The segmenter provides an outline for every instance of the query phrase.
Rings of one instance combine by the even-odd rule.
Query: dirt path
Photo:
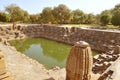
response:
[[[65,74],[65,69],[60,69],[56,68],[51,70],[47,70],[42,66],[44,65],[40,64],[36,61],[29,58],[23,54],[20,53],[15,50],[17,49],[10,47],[12,46],[6,46],[0,43],[0,48],[4,54],[6,62],[6,64],[8,72],[11,72],[15,79],[16,80],[65,80],[65,76],[66,72]]]

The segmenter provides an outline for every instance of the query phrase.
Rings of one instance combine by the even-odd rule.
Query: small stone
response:
[[[88,47],[89,45],[87,42],[83,41],[78,41],[80,42],[76,42],[75,45],[76,46],[84,47]]]

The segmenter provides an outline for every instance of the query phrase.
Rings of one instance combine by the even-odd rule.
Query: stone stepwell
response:
[[[34,66],[34,62],[32,64],[28,59],[24,58],[17,54],[15,53],[19,53],[15,50],[12,50],[11,52],[11,47],[10,49],[12,56],[14,56],[14,59],[12,58],[11,62],[16,62],[14,63],[17,67],[18,66],[18,62],[22,61],[20,65],[22,64],[24,66],[20,66],[20,67],[25,70],[21,70],[25,72],[20,73],[17,76],[13,70],[15,66],[13,65],[7,67],[11,67],[10,71],[14,74],[15,77],[17,77],[16,80],[21,80],[21,77],[25,79],[23,80],[34,80],[35,77],[36,79],[37,80],[61,80],[65,80],[65,72],[66,74],[66,80],[80,80],[78,79],[85,80],[119,80],[120,78],[120,63],[119,65],[120,59],[120,31],[109,31],[105,30],[87,29],[82,29],[78,27],[62,27],[51,25],[26,25],[28,26],[22,25],[23,26],[19,25],[20,26],[16,26],[16,29],[12,30],[12,34],[10,33],[9,28],[4,30],[2,29],[0,29],[0,30],[6,33],[3,34],[2,32],[0,34],[1,37],[2,35],[1,41],[2,43],[1,45],[2,51],[6,52],[6,53],[7,56],[9,55],[10,56],[9,59],[11,59],[11,57],[10,53],[7,52],[6,51],[6,49],[10,50],[7,47],[10,47],[7,43],[8,42],[2,39],[3,38],[9,40],[10,38],[10,41],[13,36],[14,38],[12,39],[15,39],[20,38],[20,39],[24,38],[24,36],[30,37],[37,38],[41,37],[57,41],[73,45],[75,43],[82,40],[87,42],[91,45],[90,46],[81,44],[75,44],[71,50],[71,51],[68,57],[66,67],[66,71],[64,70],[63,69],[61,74],[60,71],[53,71],[51,75],[51,71],[52,70],[48,71],[45,69],[41,69],[36,67],[36,65]],[[2,54],[0,57],[0,80],[13,80],[8,78],[11,77],[7,73],[5,66],[4,60],[4,56]],[[100,51],[101,51],[105,52],[97,55],[93,58],[92,57],[90,48]],[[22,62],[30,62],[30,65],[34,67],[35,68],[32,67],[28,68],[28,64],[25,68],[25,64]],[[30,76],[27,74],[31,74],[33,72],[37,74],[35,75]],[[16,59],[22,59],[20,60],[15,60],[16,58],[16,54],[18,58]],[[21,72],[19,70],[19,66],[18,69],[16,69],[17,72]],[[45,75],[43,78],[43,73],[46,75],[47,75],[47,79],[46,78],[46,76]],[[59,74],[57,78],[55,74]],[[3,48],[3,44],[5,44],[4,46],[5,48]],[[16,30],[17,30],[17,32],[13,32]],[[38,74],[38,70],[39,72],[41,74]],[[26,74],[21,74],[23,73],[28,73]],[[8,62],[11,60],[7,60]],[[89,49],[87,48],[88,46],[89,48]],[[9,37],[12,36],[11,38]],[[92,63],[93,61],[93,65]]]
[[[31,37],[37,38],[41,37],[46,38],[48,39],[57,41],[73,45],[75,42],[80,41],[85,41],[89,43],[91,48],[95,50],[101,51],[105,52],[108,51],[113,48],[117,45],[120,45],[120,31],[105,30],[93,29],[83,29],[79,27],[64,27],[53,25],[42,25],[38,24],[40,25],[20,25],[24,28],[23,31],[24,32],[26,36]]]

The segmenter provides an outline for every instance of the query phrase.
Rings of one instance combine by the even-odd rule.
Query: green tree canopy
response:
[[[117,4],[113,10],[113,15],[111,21],[112,24],[120,27],[120,4],[118,4],[118,6]]]
[[[114,25],[119,26],[120,26],[120,12],[118,12],[114,13],[114,15],[112,17],[111,23]]]
[[[0,22],[6,22],[10,21],[10,16],[4,12],[0,12]]]
[[[41,19],[43,23],[54,23],[55,18],[54,17],[52,12],[52,8],[48,7],[45,7],[47,8],[44,8],[41,14]]]
[[[110,16],[108,15],[102,15],[100,19],[100,20],[103,26],[104,24],[104,26],[107,25],[110,21]]]
[[[68,23],[70,21],[70,17],[71,17],[70,11],[68,7],[62,4],[61,3],[58,7],[54,7],[53,12],[53,14],[55,18],[56,23]]]
[[[27,11],[23,11],[24,14],[23,21],[24,22],[26,23],[27,21],[27,23],[30,22],[30,16],[28,12]]]
[[[30,17],[30,22],[33,23],[40,23],[42,21],[40,20],[41,18],[40,14],[31,14]]]
[[[78,24],[85,23],[86,19],[87,19],[87,15],[84,14],[84,12],[78,9],[73,11],[72,12],[73,16],[72,20],[73,21],[71,22],[76,24],[77,23]]]
[[[9,14],[11,18],[12,23],[13,22],[18,21],[23,21],[24,22],[25,20],[26,22],[29,17],[28,13],[27,12],[27,11],[22,10],[20,7],[15,4],[11,4],[7,6],[6,9],[6,10]]]
[[[120,11],[120,4],[118,4],[114,6],[116,7],[112,10],[116,11]]]
[[[95,23],[95,16],[91,13],[87,15],[87,18],[85,23],[90,24],[91,24]]]

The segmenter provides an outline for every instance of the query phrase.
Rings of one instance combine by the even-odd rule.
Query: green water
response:
[[[60,68],[65,67],[66,59],[67,56],[71,48],[71,46],[60,43],[53,41],[41,38],[35,38],[33,39],[29,38],[27,39],[22,40],[18,40],[10,41],[10,43],[11,45],[16,47],[17,50],[34,59],[41,63],[47,68],[49,69],[54,67],[57,66],[62,67]],[[98,54],[95,52],[93,52],[93,55]]]

